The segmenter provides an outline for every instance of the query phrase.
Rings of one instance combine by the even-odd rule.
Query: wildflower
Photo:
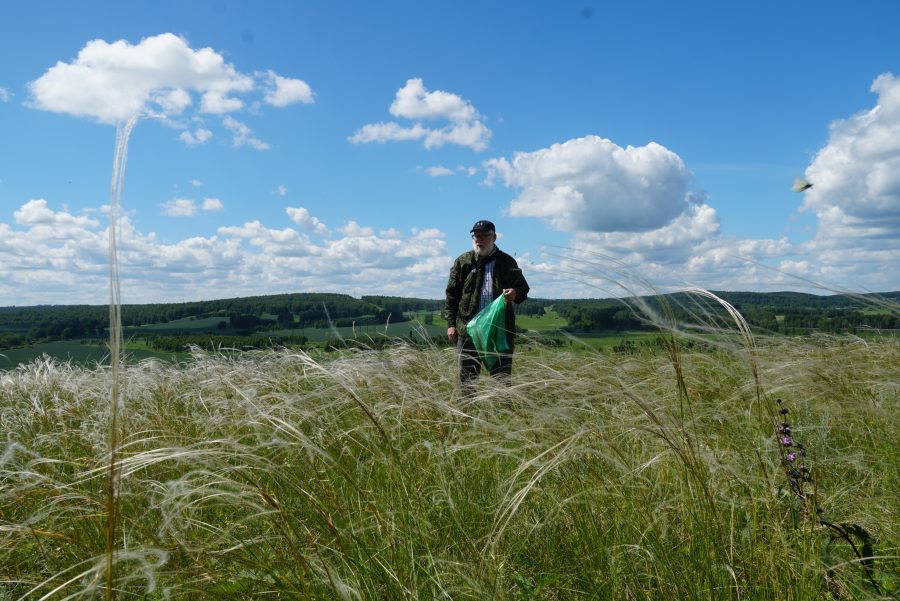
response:
[[[789,462],[793,462],[795,461],[797,456],[796,453],[792,452],[787,454],[786,453],[785,460]]]
[[[789,423],[787,422],[783,422],[778,428],[778,432],[782,434],[789,435],[790,435],[791,431],[791,428]]]
[[[793,442],[791,437],[789,436],[782,436],[779,441],[782,446],[788,447],[792,446]]]

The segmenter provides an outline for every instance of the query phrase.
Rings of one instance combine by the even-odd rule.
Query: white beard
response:
[[[489,245],[485,245],[482,249],[478,247],[476,241],[473,240],[472,245],[473,249],[479,257],[485,257],[489,255],[493,251],[495,246],[492,241]]]

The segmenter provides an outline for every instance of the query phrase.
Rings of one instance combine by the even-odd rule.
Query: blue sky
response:
[[[830,289],[880,291],[900,289],[900,36],[900,4],[894,1],[757,3],[684,2],[265,2],[213,1],[52,2],[4,3],[0,63],[0,305],[108,302],[107,218],[117,121],[139,114],[129,141],[119,232],[123,303],[166,302],[289,292],[328,291],[441,298],[451,260],[469,247],[470,224],[485,217],[497,223],[501,248],[517,257],[537,297],[610,296],[617,288],[608,280],[645,280],[662,291],[690,285],[729,290],[810,290],[810,282]],[[814,183],[805,193],[791,191],[798,176]]]

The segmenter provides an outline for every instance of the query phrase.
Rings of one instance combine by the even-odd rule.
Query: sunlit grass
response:
[[[681,349],[677,358],[686,397],[680,393],[673,362],[663,349],[645,346],[630,354],[589,353],[537,347],[517,356],[513,385],[507,389],[485,379],[476,399],[461,405],[456,398],[454,349],[397,347],[382,351],[350,351],[324,362],[298,352],[261,352],[228,357],[199,354],[182,366],[151,360],[123,368],[120,455],[121,486],[116,581],[122,598],[523,599],[806,599],[873,598],[896,591],[900,526],[900,447],[900,350],[896,341],[825,337],[760,341],[755,356],[765,396],[759,398],[746,349],[725,340],[721,348]],[[104,587],[109,370],[84,368],[47,359],[0,375],[0,421],[5,438],[0,456],[0,599],[98,598]],[[795,433],[809,448],[820,506],[833,522],[858,524],[874,535],[876,593],[849,547],[818,526],[788,490],[766,403],[777,396],[790,402]]]

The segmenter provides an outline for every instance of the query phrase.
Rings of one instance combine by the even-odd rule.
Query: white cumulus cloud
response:
[[[84,216],[78,217],[65,212],[56,212],[49,209],[45,199],[34,199],[27,202],[14,212],[14,219],[17,224],[33,226],[38,225],[49,225],[81,228],[95,226],[99,223],[92,218]]]
[[[382,143],[391,141],[422,140],[425,148],[438,148],[446,144],[452,144],[470,148],[477,151],[485,149],[492,133],[481,121],[481,116],[470,102],[455,94],[442,91],[428,92],[420,78],[408,79],[404,86],[398,90],[389,111],[393,116],[411,120],[411,124],[405,125],[395,122],[381,122],[364,125],[347,139],[354,144],[377,142]],[[448,121],[446,125],[426,126],[420,121],[437,121]]]
[[[220,199],[216,198],[204,198],[201,207],[203,211],[212,212],[224,211],[224,206]]]
[[[34,199],[25,203],[13,213],[15,223],[29,228],[34,239],[43,241],[61,239],[67,239],[87,228],[96,227],[101,223],[92,217],[84,216],[76,216],[66,212],[56,212],[50,209],[45,199]]]
[[[197,128],[193,133],[187,130],[183,131],[178,137],[188,146],[197,146],[204,143],[213,137],[213,133],[209,130],[204,128]]]
[[[121,284],[129,302],[170,302],[303,291],[333,291],[357,294],[387,294],[432,297],[444,287],[451,260],[442,235],[438,230],[425,229],[376,235],[372,227],[355,224],[347,230],[353,237],[324,240],[319,244],[292,228],[273,227],[258,221],[218,228],[216,235],[206,237],[194,236],[168,243],[159,242],[153,234],[140,232],[126,215],[120,219],[118,236]],[[108,245],[106,224],[91,218],[51,209],[44,199],[25,202],[14,212],[15,222],[5,224],[0,214],[0,305],[51,303],[102,303],[108,301]]]
[[[278,75],[273,71],[270,70],[265,73],[266,81],[266,94],[263,100],[268,104],[278,107],[282,107],[297,103],[311,104],[314,100],[313,93],[309,85],[304,80],[283,77]]]
[[[171,115],[176,115],[180,114],[192,104],[192,100],[190,94],[180,87],[172,90],[157,91],[151,92],[151,102],[156,103],[162,110],[164,114]]]
[[[688,207],[686,211],[667,224],[657,229],[639,232],[582,232],[575,235],[572,242],[577,246],[586,246],[602,249],[602,252],[624,256],[636,254],[640,261],[649,259],[662,262],[677,262],[687,260],[697,246],[718,236],[720,232],[720,219],[714,208],[705,204],[696,204]]]
[[[44,110],[91,118],[112,124],[137,116],[148,115],[159,117],[177,125],[172,119],[195,106],[194,96],[199,95],[199,112],[225,116],[224,124],[233,132],[235,145],[263,149],[269,147],[250,133],[246,126],[234,120],[229,121],[226,115],[250,106],[258,108],[261,101],[244,98],[253,93],[262,94],[262,102],[279,108],[298,102],[311,103],[314,94],[307,83],[299,79],[284,77],[270,70],[257,72],[252,75],[242,73],[211,48],[192,49],[184,38],[169,33],[143,38],[137,45],[122,39],[111,43],[101,39],[89,41],[70,62],[59,61],[29,85],[30,106]],[[202,144],[213,136],[211,130],[198,128],[193,131],[185,130],[179,138],[190,146]],[[4,90],[0,87],[0,100],[4,99]]]
[[[432,166],[426,168],[425,171],[428,175],[434,177],[447,176],[451,175],[455,172],[447,167],[441,166]]]
[[[194,216],[197,211],[197,207],[196,203],[193,199],[181,198],[173,198],[161,205],[163,215],[174,217],[187,217]]]
[[[478,114],[472,104],[455,94],[441,91],[430,92],[425,89],[422,79],[416,78],[407,81],[405,86],[397,91],[395,99],[388,111],[395,116],[413,120],[420,119],[445,119],[460,123],[470,122],[478,118]]]
[[[558,230],[607,232],[624,231],[646,231],[662,227],[686,211],[689,205],[688,185],[690,176],[680,156],[654,142],[641,147],[621,147],[609,140],[595,136],[574,139],[533,152],[517,152],[511,161],[503,157],[485,161],[489,183],[499,179],[507,186],[521,190],[509,207],[510,216],[542,218]]]
[[[277,196],[282,196],[282,197],[286,195],[288,191],[287,187],[282,184],[281,184],[276,188],[275,193]]]
[[[88,42],[72,62],[58,62],[29,86],[35,107],[45,110],[95,118],[106,123],[114,123],[145,112],[180,113],[189,103],[189,91],[202,93],[203,111],[216,112],[226,107],[240,108],[228,94],[251,91],[254,85],[251,77],[240,73],[211,48],[192,49],[183,38],[168,32],[143,39],[136,45],[123,40],[110,43],[99,39]]]
[[[0,87],[0,102],[7,102],[11,99],[12,95],[6,88],[2,87]]]
[[[286,207],[286,214],[298,225],[305,230],[320,235],[328,236],[332,233],[319,219],[311,215],[307,209],[302,207]]]
[[[237,120],[230,116],[226,116],[223,120],[224,126],[233,134],[233,138],[232,142],[235,147],[248,146],[256,150],[266,150],[270,148],[268,144],[254,136],[252,130],[245,124]]]
[[[890,74],[884,74],[875,79],[870,89],[878,95],[876,106],[843,120],[832,122],[828,144],[819,151],[806,171],[806,178],[814,185],[804,193],[803,210],[815,212],[820,221],[819,238],[835,244],[857,244],[859,239],[879,240],[896,245],[896,240],[900,238],[900,79]]]
[[[362,237],[370,237],[374,235],[374,228],[361,226],[355,221],[351,220],[337,230],[347,238]]]
[[[236,227],[221,227],[217,230],[220,235],[233,238],[247,239],[253,246],[257,247],[266,255],[284,257],[303,257],[319,254],[320,250],[311,243],[307,237],[290,228],[278,229],[268,228],[258,221],[252,221]]]
[[[418,124],[409,127],[405,127],[393,122],[380,122],[373,124],[368,124],[359,129],[349,140],[354,143],[368,143],[372,142],[383,143],[390,141],[398,141],[420,139],[426,137],[430,131]]]
[[[203,94],[201,98],[201,112],[220,115],[241,110],[245,106],[243,101],[239,98],[227,96],[226,94],[219,91],[210,91]]]
[[[459,123],[439,129],[428,130],[424,143],[425,148],[439,148],[446,144],[453,144],[471,148],[476,151],[485,149],[491,134],[490,130],[480,121],[476,121],[469,123]]]
[[[828,143],[818,151],[805,173],[805,178],[813,184],[804,194],[803,211],[813,212],[819,220],[815,237],[804,245],[805,252],[816,255],[820,267],[817,273],[850,283],[864,274],[878,275],[885,286],[900,279],[900,147],[900,78],[887,72],[876,78],[870,88],[877,96],[876,106],[831,124]]]

